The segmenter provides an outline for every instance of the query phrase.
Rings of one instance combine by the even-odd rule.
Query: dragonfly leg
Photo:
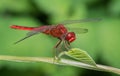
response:
[[[70,50],[71,47],[70,42],[66,41],[65,40],[66,45]]]
[[[60,60],[60,58],[63,54],[64,56],[64,52],[62,47],[64,44],[64,48],[68,50],[70,49],[70,43],[67,41],[63,39],[59,40],[61,41],[58,41],[54,48],[54,63],[56,60]],[[63,45],[62,44],[63,42]]]
[[[61,50],[61,45],[60,45],[62,41],[61,39],[60,41],[58,41],[54,48],[54,61],[57,60],[59,60],[59,57],[58,56]]]
[[[54,48],[56,48],[61,44],[62,40],[58,41]]]
[[[70,43],[69,42],[65,40],[64,43],[65,48],[68,50],[71,48],[70,45]]]

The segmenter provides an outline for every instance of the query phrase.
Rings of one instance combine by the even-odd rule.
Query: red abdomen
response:
[[[35,29],[35,27],[28,27],[15,25],[11,25],[13,26],[9,26],[13,29],[23,30],[27,30],[30,31]]]

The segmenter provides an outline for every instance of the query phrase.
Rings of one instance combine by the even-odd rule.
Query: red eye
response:
[[[74,32],[71,32],[67,33],[67,34],[65,38],[65,40],[70,41],[68,42],[72,42],[76,39],[75,34]]]

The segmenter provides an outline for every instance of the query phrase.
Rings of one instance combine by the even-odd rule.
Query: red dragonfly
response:
[[[56,45],[55,48],[56,48],[62,43],[60,42],[64,42],[65,46],[68,47],[72,41],[73,42],[76,38],[75,32],[76,33],[81,34],[79,33],[84,33],[88,32],[88,29],[80,28],[72,28],[70,29],[74,31],[73,32],[69,32],[68,29],[63,25],[76,23],[85,22],[94,21],[98,21],[101,19],[83,19],[81,20],[71,20],[65,21],[56,25],[48,26],[47,25],[36,27],[29,27],[16,25],[9,26],[13,29],[21,30],[25,30],[29,31],[26,36],[26,37],[23,38],[16,42],[15,43],[15,44],[24,40],[25,39],[37,34],[42,33],[47,34],[45,35],[50,35],[59,39],[59,41]]]

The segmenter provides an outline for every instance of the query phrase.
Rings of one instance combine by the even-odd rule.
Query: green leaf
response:
[[[74,49],[71,49],[67,52],[65,52],[66,55],[71,57],[75,59],[80,61],[81,62],[91,65],[96,66],[96,65],[95,61],[91,58],[87,52],[77,48],[72,48]]]

